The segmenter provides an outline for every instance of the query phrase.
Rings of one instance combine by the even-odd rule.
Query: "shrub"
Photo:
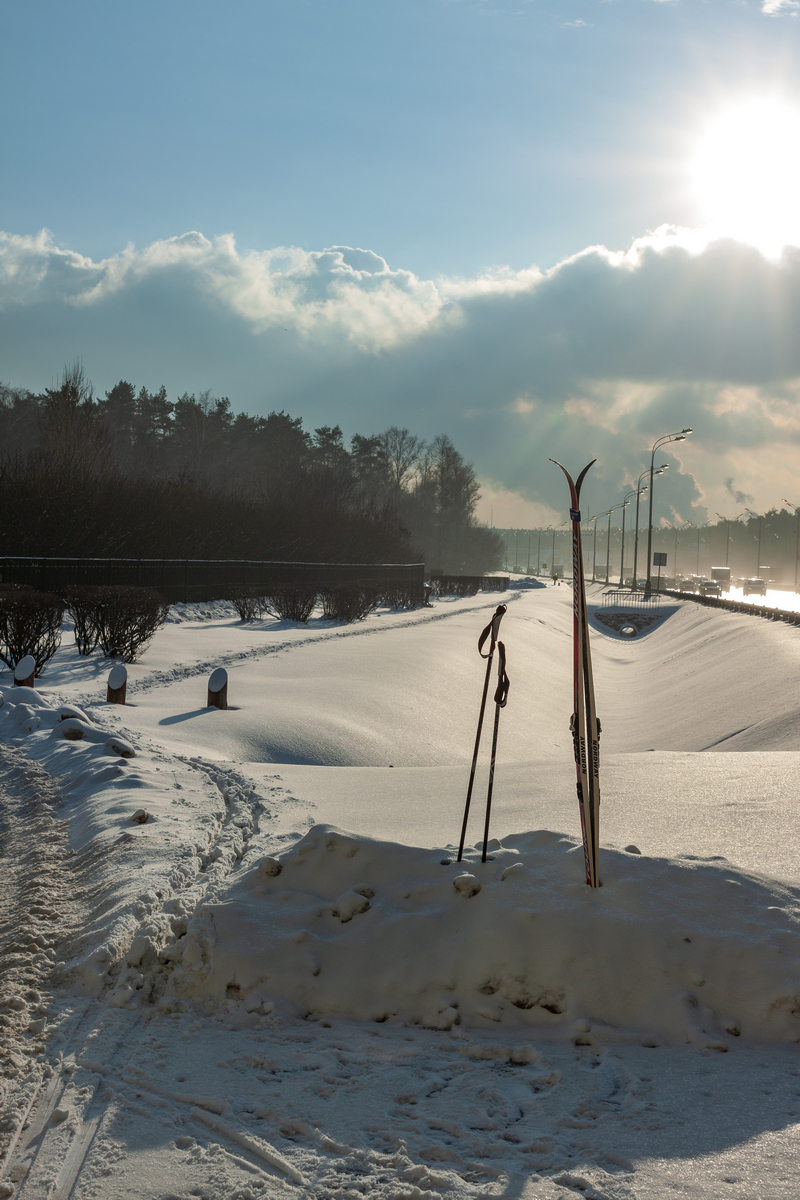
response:
[[[363,619],[376,609],[381,599],[382,589],[380,585],[342,585],[326,588],[320,594],[324,618],[351,622]]]
[[[453,595],[457,597],[475,596],[481,588],[482,577],[470,576],[440,575],[431,577],[432,590],[438,595]]]
[[[156,630],[165,622],[168,606],[159,593],[152,589],[121,585],[97,588],[98,632],[98,643],[106,656],[122,658],[123,662],[133,662],[149,643]]]
[[[81,655],[89,655],[99,645],[100,633],[99,619],[100,615],[99,605],[101,600],[102,589],[94,586],[76,586],[69,587],[64,597],[66,609],[73,621],[75,642]]]
[[[395,609],[409,610],[425,605],[425,585],[421,583],[388,583],[380,586],[379,604]]]
[[[46,665],[60,646],[64,604],[57,596],[14,585],[4,585],[0,594],[0,658],[12,670],[25,655],[33,655],[36,664],[35,675],[42,675]]]
[[[261,615],[265,607],[265,599],[260,589],[243,587],[231,592],[229,597],[242,621],[252,620]]]
[[[313,612],[317,599],[317,590],[304,587],[286,587],[270,591],[263,599],[264,610],[271,615],[283,620],[291,620],[306,623]]]

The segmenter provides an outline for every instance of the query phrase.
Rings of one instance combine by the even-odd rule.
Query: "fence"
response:
[[[661,593],[655,591],[647,598],[644,592],[623,589],[605,591],[602,596],[602,608],[622,608],[646,612],[651,612],[659,608]]]
[[[421,590],[424,580],[424,564],[351,564],[255,561],[251,560],[189,560],[94,558],[0,558],[0,582],[28,584],[40,590],[58,594],[74,585],[129,585],[155,588],[171,603],[222,599],[243,588],[265,588],[292,586],[319,588],[345,584],[418,584]]]
[[[430,578],[431,584],[434,590],[442,594],[472,595],[480,592],[503,592],[508,590],[510,580],[508,576],[483,576],[447,575],[431,571]]]

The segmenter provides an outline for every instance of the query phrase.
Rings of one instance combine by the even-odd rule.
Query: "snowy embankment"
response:
[[[639,1038],[697,1043],[727,1050],[727,1037],[800,1041],[800,891],[715,863],[648,859],[635,852],[603,852],[603,888],[594,893],[585,887],[582,846],[573,839],[546,832],[523,834],[495,844],[485,865],[474,850],[460,864],[440,852],[351,837],[327,826],[316,826],[282,858],[267,858],[240,878],[221,903],[201,905],[171,957],[182,966],[169,983],[172,996],[240,1000],[245,1012],[286,1000],[298,1014],[315,1019],[346,1016],[376,1021],[401,1020],[436,1029],[518,1026],[570,1036],[587,1045]]]
[[[147,750],[137,759],[133,746],[72,706],[49,707],[34,689],[18,688],[5,695],[0,714],[0,736],[24,732],[37,739],[35,757],[58,777],[72,780],[61,795],[74,801],[74,841],[93,850],[102,899],[69,960],[57,964],[67,978],[91,993],[114,980],[113,1005],[160,1002],[167,1009],[182,999],[209,998],[225,1005],[233,998],[245,1013],[286,1001],[296,1015],[409,1021],[433,1028],[527,1026],[543,1031],[600,1025],[604,1040],[639,1038],[708,1043],[727,1036],[800,1041],[800,890],[738,871],[728,863],[651,858],[635,852],[604,850],[602,890],[586,889],[579,841],[547,831],[506,836],[483,865],[474,850],[458,865],[450,848],[425,850],[316,827],[289,850],[240,872],[220,896],[211,886],[218,863],[222,882],[243,857],[253,830],[253,812],[245,802],[229,824],[229,845],[218,842],[227,808],[238,799],[235,788],[219,790],[205,772],[182,770],[183,783]],[[196,835],[187,843],[187,823]]]
[[[501,725],[492,832],[501,839],[484,867],[474,851],[453,863],[484,666],[476,651],[477,635],[499,598],[438,604],[429,613],[377,615],[357,627],[237,621],[218,605],[165,627],[131,675],[125,708],[104,703],[107,663],[64,645],[35,692],[1,688],[0,735],[7,763],[0,853],[14,852],[13,898],[23,916],[0,977],[0,1048],[6,1065],[0,1098],[0,1194],[158,1198],[202,1194],[216,1200],[283,1195],[291,1187],[322,1198],[351,1190],[388,1200],[441,1194],[470,1200],[484,1194],[656,1199],[668,1188],[695,1197],[794,1197],[787,1132],[797,1118],[800,1020],[799,900],[798,856],[793,800],[800,782],[796,686],[800,631],[685,604],[670,605],[630,643],[595,616],[592,635],[603,738],[602,889],[589,893],[583,879],[569,735],[571,595],[564,586],[513,599],[503,625],[513,689]],[[205,676],[218,664],[228,668],[230,711],[205,709]],[[479,836],[486,775],[481,765],[469,841]],[[721,1176],[742,1182],[720,1193]],[[701,1099],[710,1086],[722,1107]]]

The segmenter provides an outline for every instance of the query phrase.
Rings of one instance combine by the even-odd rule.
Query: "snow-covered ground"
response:
[[[593,588],[593,655],[603,736],[602,890],[584,886],[568,721],[571,704],[571,591],[566,585],[446,602],[416,613],[380,613],[357,625],[239,622],[227,605],[179,606],[130,675],[127,707],[104,703],[108,661],[75,655],[69,637],[33,693],[0,676],[0,865],[0,1195],[49,1198],[410,1197],[795,1197],[800,1117],[800,841],[794,803],[800,788],[800,630],[685,602],[671,603],[632,640],[622,639]],[[501,719],[489,862],[479,862],[488,744],[476,785],[465,862],[454,862],[483,675],[476,637],[502,598],[511,692]],[[229,711],[206,709],[206,678],[218,664],[229,669]]]

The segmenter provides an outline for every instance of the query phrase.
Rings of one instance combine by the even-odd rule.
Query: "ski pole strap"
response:
[[[500,622],[507,609],[506,605],[502,604],[497,607],[495,614],[492,619],[482,632],[479,639],[478,646],[479,653],[482,658],[488,658],[493,651],[498,635]],[[491,635],[491,641],[489,654],[483,654],[483,647],[486,641]]]
[[[505,647],[503,642],[497,642],[498,658],[498,682],[494,697],[494,701],[497,706],[501,708],[506,706],[510,684],[510,681],[506,671],[506,656]]]

